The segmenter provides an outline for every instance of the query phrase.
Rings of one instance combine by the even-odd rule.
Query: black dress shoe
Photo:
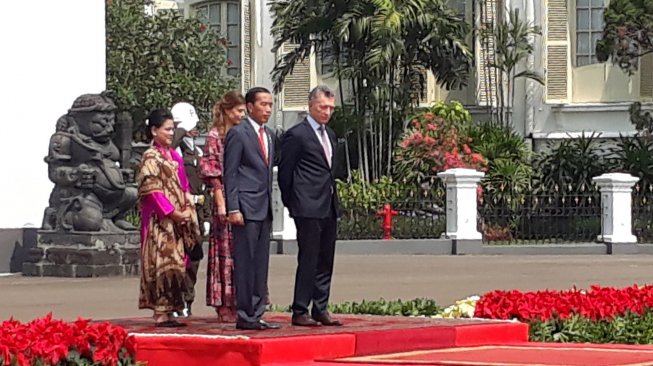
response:
[[[236,329],[243,330],[263,330],[268,329],[266,326],[259,322],[253,322],[237,321],[236,324]]]
[[[259,322],[258,323],[262,325],[267,329],[280,329],[281,327],[280,325],[269,323],[263,320],[259,320]]]
[[[327,313],[323,313],[325,314],[313,315],[313,320],[325,326],[342,326],[343,324],[340,320],[334,319]]]
[[[295,326],[300,326],[315,327],[320,325],[318,322],[312,319],[306,314],[299,314],[297,315],[293,315],[292,318],[291,324]]]

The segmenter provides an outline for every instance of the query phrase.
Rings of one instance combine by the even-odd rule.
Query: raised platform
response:
[[[281,330],[251,331],[237,331],[232,324],[220,324],[215,319],[201,318],[191,318],[186,322],[190,325],[184,328],[166,329],[153,327],[151,319],[147,318],[115,320],[111,322],[125,327],[136,337],[137,359],[146,362],[151,366],[184,365],[216,365],[245,366],[299,364],[319,364],[319,361],[410,351],[526,342],[528,335],[527,325],[514,322],[479,320],[451,320],[424,318],[365,316],[337,316],[345,322],[344,327],[322,327],[316,328],[294,327],[290,325],[290,317],[286,314],[271,314],[265,320],[283,325]]]

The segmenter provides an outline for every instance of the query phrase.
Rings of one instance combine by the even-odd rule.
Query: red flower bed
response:
[[[92,323],[88,320],[82,319],[70,323],[60,320],[54,320],[50,314],[42,318],[34,320],[28,323],[22,323],[13,319],[5,321],[0,324],[0,365],[16,365],[20,366],[43,365],[57,365],[61,363],[68,365],[86,364],[109,365],[117,365],[120,360],[123,365],[134,364],[131,360],[134,353],[133,345],[124,328],[112,325],[108,323]]]
[[[563,291],[552,291],[522,292],[514,290],[510,291],[493,291],[482,296],[475,306],[475,317],[495,319],[516,319],[522,321],[529,321],[533,320],[546,321],[556,317],[562,319],[566,319],[577,314],[592,320],[610,319],[628,313],[642,314],[645,309],[653,308],[653,286],[633,286],[619,289],[608,287],[592,286],[589,291],[574,289]]]

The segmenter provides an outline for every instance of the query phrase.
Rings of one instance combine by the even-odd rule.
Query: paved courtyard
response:
[[[332,301],[337,302],[384,298],[388,299],[426,297],[433,298],[443,306],[461,298],[495,289],[566,289],[572,286],[585,287],[594,284],[606,286],[623,286],[650,283],[653,272],[653,256],[646,255],[632,256],[506,256],[427,256],[341,255],[336,258],[335,275],[332,288]],[[86,279],[34,278],[13,275],[0,278],[0,319],[6,319],[12,316],[23,321],[44,315],[51,311],[58,318],[73,319],[78,316],[97,319],[107,319],[121,317],[149,316],[150,312],[137,310],[138,277]],[[285,305],[291,302],[296,257],[286,255],[271,256],[269,281],[272,303]],[[206,265],[203,261],[197,289],[198,293],[194,313],[198,315],[210,315],[213,311],[204,305]]]

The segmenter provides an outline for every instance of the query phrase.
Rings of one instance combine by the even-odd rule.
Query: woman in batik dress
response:
[[[207,305],[215,308],[219,321],[224,322],[236,322],[235,292],[233,277],[234,264],[233,253],[233,239],[230,227],[227,221],[223,181],[223,157],[225,136],[231,127],[239,123],[245,115],[245,99],[240,93],[233,91],[224,95],[213,107],[213,124],[207,136],[200,171],[212,195],[212,216],[209,243],[207,275]]]
[[[138,180],[139,201],[141,213],[141,274],[139,304],[139,309],[150,309],[154,311],[154,320],[157,326],[166,327],[176,327],[186,325],[176,321],[173,316],[173,312],[181,312],[184,308],[185,276],[184,247],[180,227],[192,221],[192,202],[190,198],[188,181],[184,169],[183,160],[171,146],[174,132],[173,116],[165,110],[156,110],[151,113],[147,122],[147,132],[152,141],[151,147],[144,153],[139,167]]]

